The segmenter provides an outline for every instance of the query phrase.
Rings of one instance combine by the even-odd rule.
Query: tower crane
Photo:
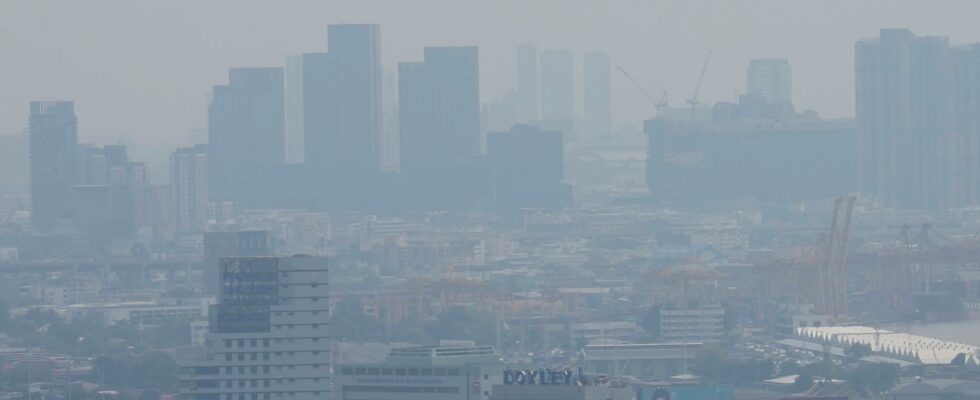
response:
[[[691,119],[692,125],[695,121],[695,109],[698,102],[698,97],[705,73],[709,63],[712,52],[711,50],[708,50],[707,54],[704,61],[700,74],[693,96],[686,102],[691,105]]]
[[[666,100],[668,91],[664,90],[659,100],[658,100],[646,90],[624,69],[618,65],[616,67],[631,84],[635,87],[648,99],[649,99],[656,109],[656,117],[660,117],[662,108],[669,106]]]

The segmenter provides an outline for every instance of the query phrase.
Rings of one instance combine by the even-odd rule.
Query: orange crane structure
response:
[[[856,196],[835,197],[829,230],[821,236],[810,250],[797,264],[804,267],[799,276],[799,290],[803,297],[813,304],[816,312],[837,317],[847,314],[847,273],[847,261],[852,222]]]

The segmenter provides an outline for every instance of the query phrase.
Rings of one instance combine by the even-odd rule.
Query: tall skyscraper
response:
[[[574,87],[573,56],[571,51],[563,50],[548,50],[540,52],[540,113],[543,123],[550,127],[561,128],[567,136],[572,133],[575,108]]]
[[[775,58],[773,59],[759,59],[751,60],[747,69],[747,88],[748,94],[755,94],[760,96],[771,104],[792,104],[792,78],[791,67],[787,59]]]
[[[304,146],[305,162],[317,172],[331,177],[348,178],[371,175],[380,169],[382,122],[382,104],[380,54],[380,29],[379,25],[356,24],[328,25],[328,53],[303,54],[303,96]]]
[[[304,160],[304,119],[303,74],[303,55],[298,55],[287,56],[285,63],[284,76],[284,111],[285,115],[284,122],[285,162],[291,164],[302,164]]]
[[[196,358],[189,357],[178,360],[182,371],[180,389],[181,400],[267,400],[278,399],[319,400],[331,398],[331,348],[328,333],[329,314],[328,267],[326,258],[305,256],[283,257],[233,257],[221,259],[219,302],[210,308],[205,356]]]
[[[76,182],[77,119],[74,113],[74,103],[69,101],[54,101],[50,102],[31,102],[30,107],[29,127],[31,186],[31,222],[34,229],[43,232],[51,230],[62,220],[69,219],[72,210],[71,195]]]
[[[412,174],[442,165],[448,161],[456,160],[479,154],[481,145],[480,129],[479,78],[478,47],[426,47],[424,51],[424,62],[400,63],[399,68],[399,107],[401,172]]]
[[[173,212],[176,234],[182,234],[202,231],[205,227],[208,209],[208,162],[206,145],[197,145],[193,147],[176,149],[170,156],[170,172]]]
[[[262,185],[253,177],[262,175],[257,172],[283,164],[284,160],[284,85],[282,68],[237,68],[229,70],[229,85],[214,86],[209,112],[209,143],[208,147],[209,191],[212,200],[227,201],[242,201],[243,190],[249,185]]]
[[[903,208],[922,209],[954,205],[945,200],[947,171],[952,166],[946,150],[950,146],[951,108],[950,68],[948,39],[944,37],[922,37],[904,29],[882,29],[880,38],[858,41],[855,46],[856,113],[858,128],[858,176],[859,190],[864,194],[874,196],[889,205]]]
[[[955,104],[953,108],[953,133],[950,137],[951,142],[946,146],[951,161],[943,173],[947,178],[946,192],[947,203],[953,206],[960,206],[980,204],[980,113],[976,112],[980,109],[980,44],[976,43],[952,48],[951,54],[953,58],[953,79],[955,83],[952,87]]]
[[[220,281],[221,259],[228,257],[250,257],[271,256],[272,252],[270,239],[267,231],[227,231],[223,232],[205,232],[203,238],[204,255],[203,259],[204,277],[204,292],[210,294],[218,294],[220,287]]]
[[[538,51],[535,45],[528,44],[521,44],[517,50],[517,97],[518,109],[520,113],[518,120],[525,123],[539,119]]]
[[[589,52],[584,55],[583,69],[584,77],[584,114],[585,135],[593,140],[610,136],[612,129],[611,113],[610,60],[608,54],[599,52]]]

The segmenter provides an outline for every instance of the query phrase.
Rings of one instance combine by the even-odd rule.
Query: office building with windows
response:
[[[302,77],[302,115],[291,112],[291,128],[302,118],[304,161],[319,176],[334,179],[351,180],[372,175],[380,169],[379,159],[382,128],[382,90],[380,56],[380,26],[371,24],[339,24],[328,26],[327,38],[328,49],[327,53],[314,53],[304,54],[301,60],[294,60],[289,67],[296,68],[294,63],[301,63]]]
[[[780,58],[760,59],[751,60],[747,69],[747,91],[749,95],[758,95],[769,104],[776,106],[781,110],[787,113],[792,113],[792,70],[788,60]]]
[[[180,398],[184,400],[321,400],[330,398],[331,384],[330,347],[327,333],[329,319],[328,270],[326,257],[295,256],[291,257],[222,257],[220,278],[221,288],[217,303],[209,311],[209,328],[203,353],[179,358]]]
[[[212,201],[242,201],[247,192],[252,192],[263,184],[257,178],[270,168],[274,168],[284,163],[284,85],[282,68],[234,68],[229,70],[229,85],[214,86],[208,113],[209,119],[208,165],[209,171],[209,196]]]
[[[424,51],[424,62],[399,63],[399,120],[401,172],[407,174],[425,173],[434,168],[445,167],[446,163],[470,157],[480,153],[480,117],[478,47],[426,47]]]
[[[204,250],[203,263],[204,273],[203,292],[209,294],[219,294],[220,284],[221,259],[229,257],[249,257],[272,256],[271,242],[267,231],[223,231],[221,232],[205,232],[203,236],[203,244]]]
[[[72,211],[71,194],[76,183],[77,121],[74,111],[74,103],[69,101],[37,101],[30,104],[29,129],[31,206],[31,224],[34,229],[43,232],[49,231],[63,221],[70,219]]]
[[[176,149],[170,156],[170,172],[173,210],[176,233],[180,234],[203,231],[208,212],[208,170],[207,145],[197,145],[193,147]]]

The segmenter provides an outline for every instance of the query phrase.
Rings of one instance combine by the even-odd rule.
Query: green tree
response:
[[[728,369],[728,356],[724,349],[720,346],[714,345],[704,347],[697,352],[693,365],[693,372],[709,380],[716,381],[721,381]]]
[[[92,375],[89,379],[95,382],[100,382],[104,378],[107,386],[115,388],[130,389],[152,389],[164,391],[170,391],[175,389],[178,381],[178,366],[171,355],[164,352],[152,351],[147,353],[135,354],[131,353],[104,355],[96,358]]]
[[[362,342],[371,341],[384,341],[385,331],[383,323],[377,319],[365,313],[363,305],[360,299],[354,298],[346,298],[335,305],[330,321],[331,334],[332,338],[340,340],[349,340]]]
[[[845,349],[845,354],[851,357],[856,358],[861,358],[872,354],[871,348],[869,345],[858,343],[853,343]]]
[[[899,382],[899,368],[896,364],[878,363],[874,364],[862,363],[848,371],[847,377],[849,382],[857,389],[866,389],[874,393],[883,393],[894,387]]]
[[[428,325],[426,332],[433,340],[458,339],[473,340],[481,344],[490,344],[495,342],[496,334],[496,316],[488,313],[474,313],[461,306],[454,306],[441,313]]]

